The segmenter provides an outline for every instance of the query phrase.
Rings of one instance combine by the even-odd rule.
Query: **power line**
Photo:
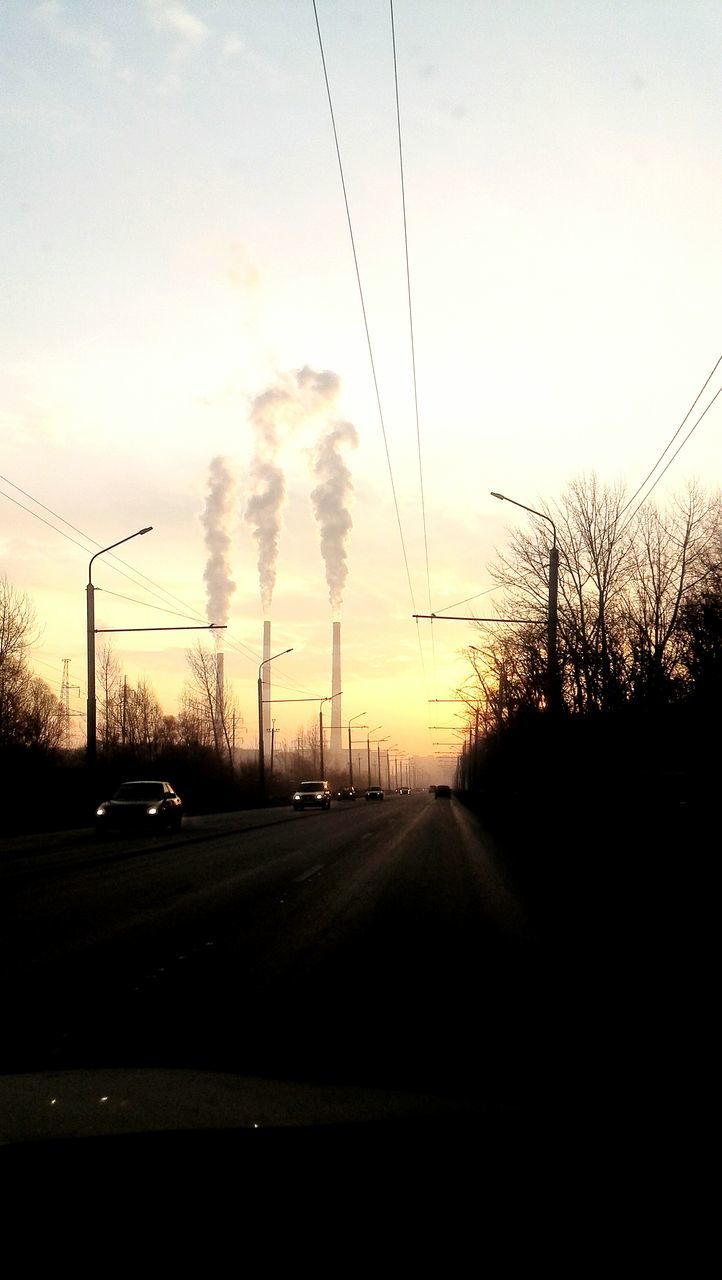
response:
[[[431,596],[427,523],[422,458],[417,372],[408,240],[408,225],[406,201],[397,57],[393,1],[390,0],[390,12],[392,43],[399,165],[404,241],[411,360],[417,447],[419,482],[424,546],[427,592],[429,612],[433,612]],[[432,672],[434,683],[436,679],[436,661],[433,621],[430,628],[432,660]],[[417,621],[417,634],[422,662],[422,668],[425,672],[418,620]]]
[[[623,533],[635,517],[643,504],[651,494],[670,466],[722,392],[721,386],[681,442],[660,473],[649,490],[642,499],[620,532]],[[628,510],[629,502],[622,511]]]
[[[313,0],[313,8],[332,127],[348,228],[362,313],[372,375],[390,482],[408,585],[414,611],[416,609],[406,549],[391,462],[370,333],[350,210],[336,123],[317,8],[316,0]]]
[[[84,538],[86,543],[82,543],[11,495],[0,490],[0,495],[87,553],[102,544],[80,529],[4,475],[0,474],[0,479],[57,520]],[[141,582],[113,564],[109,566],[136,585],[147,591],[158,599],[166,597],[183,605],[189,612],[178,616],[187,617],[197,621],[206,621],[202,614],[177,597],[117,556],[110,553],[109,560],[116,560],[137,574],[158,590],[152,591]],[[235,636],[227,634],[224,638],[224,645],[257,666],[260,655]],[[286,677],[293,682],[288,687],[297,689],[301,692],[306,692],[305,688],[296,682],[290,677]],[[144,604],[148,608],[154,608],[173,613],[158,605]],[[117,593],[109,592],[123,599],[132,599],[121,596]],[[141,601],[132,601],[139,604],[145,603]]]
[[[620,518],[633,503],[638,495],[644,488],[684,426],[722,361],[721,354],[702,387],[692,403],[680,424],[645,478],[619,513]],[[719,390],[680,446],[684,444],[711,406],[719,394]],[[668,463],[642,502],[647,498],[678,453],[678,449]]]
[[[409,257],[407,216],[400,107],[393,0],[390,0],[390,9],[392,40],[397,129],[404,241],[411,359],[417,444],[419,479],[425,554],[425,561],[429,611],[432,611],[426,514],[422,459],[416,359]]]
[[[434,611],[434,616],[437,616],[443,613],[450,608],[459,606],[479,598],[489,593],[500,589],[500,584],[486,589],[474,595]]]

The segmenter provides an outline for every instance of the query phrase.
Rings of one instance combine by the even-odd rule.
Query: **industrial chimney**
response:
[[[262,687],[263,715],[264,735],[271,733],[271,665],[270,661],[271,655],[271,621],[264,621],[263,628],[263,661],[265,665],[262,668]]]
[[[216,678],[215,701],[215,717],[216,735],[220,739],[220,731],[223,723],[224,679],[224,653],[219,650],[216,654]]]
[[[341,660],[340,637],[340,621],[333,621],[332,655],[332,704],[330,746],[331,753],[334,758],[342,752],[341,730],[342,719],[341,708]]]

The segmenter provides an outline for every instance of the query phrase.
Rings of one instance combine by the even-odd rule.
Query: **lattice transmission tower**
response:
[[[70,659],[63,659],[63,672],[61,688],[61,709],[63,730],[62,739],[62,745],[68,751],[72,746],[72,736],[70,702],[70,690],[80,692],[80,686],[71,686],[69,682],[69,673]]]

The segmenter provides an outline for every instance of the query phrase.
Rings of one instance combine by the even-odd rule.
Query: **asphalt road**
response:
[[[180,834],[99,840],[88,831],[10,841],[0,865],[0,887],[7,912],[2,943],[5,1072],[85,1066],[170,1066],[227,1071],[266,1078],[416,1090],[513,1106],[559,1083],[569,1049],[560,1042],[561,1016],[550,975],[489,838],[457,801],[390,795],[381,803],[335,803],[329,813],[273,809],[186,820]]]

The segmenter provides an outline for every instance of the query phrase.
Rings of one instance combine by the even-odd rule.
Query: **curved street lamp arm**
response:
[[[259,666],[258,671],[258,679],[261,680],[261,675],[260,675],[262,667],[276,658],[292,651],[293,651],[293,646],[287,649],[276,654],[271,657],[262,661]]]
[[[154,526],[147,526],[124,538],[117,541],[117,542],[99,550],[90,558],[88,569],[88,581],[91,585],[91,570],[93,561],[99,556],[136,537],[141,536],[152,530]]]
[[[556,546],[557,542],[556,525],[552,518],[544,513],[539,511],[508,497],[509,496],[494,491],[490,491],[490,495],[501,501],[507,501],[547,521],[552,525],[553,533],[553,545]]]

